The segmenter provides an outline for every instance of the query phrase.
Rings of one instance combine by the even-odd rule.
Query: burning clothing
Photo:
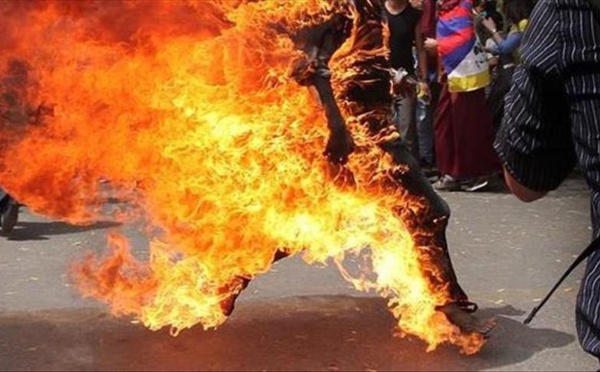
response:
[[[410,194],[426,201],[427,206],[417,216],[406,210],[398,211],[419,246],[434,248],[423,254],[424,259],[435,263],[441,273],[429,275],[433,285],[437,287],[448,285],[449,297],[456,302],[466,301],[467,297],[458,282],[450,260],[445,234],[450,212],[448,205],[433,189],[421,171],[418,163],[405,146],[392,121],[391,103],[390,74],[391,67],[386,55],[384,23],[382,19],[383,11],[379,3],[367,0],[355,0],[356,17],[353,24],[354,34],[344,55],[349,56],[358,55],[362,58],[342,58],[336,70],[344,76],[340,78],[334,75],[330,78],[340,87],[337,96],[337,102],[343,102],[342,107],[349,117],[357,118],[360,125],[367,128],[374,142],[391,157],[392,167],[386,171],[396,184],[401,186]],[[311,42],[304,44],[306,50],[311,50],[314,55],[320,56],[312,74],[296,72],[296,76],[304,76],[300,83],[305,85],[312,84],[317,86],[329,79],[329,75],[318,71],[329,71],[326,64],[344,37],[339,34],[343,31],[347,33],[350,27],[329,27],[325,33],[323,27],[311,30],[327,36],[316,37],[312,33]],[[324,102],[326,112],[336,111],[331,108]],[[341,18],[337,22],[349,22]],[[312,44],[319,40],[321,44]]]

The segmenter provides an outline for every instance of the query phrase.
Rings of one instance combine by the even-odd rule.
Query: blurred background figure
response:
[[[428,92],[419,92],[417,97],[416,112],[416,125],[419,149],[419,159],[422,169],[427,177],[439,176],[436,165],[434,141],[433,119],[433,115],[437,106],[441,87],[438,80],[438,60],[436,51],[425,50],[426,55],[427,69],[426,76],[422,79],[427,83],[429,88]],[[423,39],[435,39],[436,35],[436,0],[412,0],[411,5],[422,12],[420,21],[418,26]]]
[[[9,59],[0,74],[0,150],[6,148],[11,136],[16,135],[20,130],[29,125],[42,125],[44,117],[53,116],[53,107],[43,102],[37,105],[31,105],[28,101],[28,92],[36,89],[36,83],[32,76],[30,68],[25,61],[18,59]],[[0,187],[0,234],[6,236],[12,232],[18,221],[20,203]],[[0,184],[6,180],[0,180]]]
[[[493,42],[487,44],[486,50],[498,58],[498,64],[495,75],[492,81],[490,92],[488,99],[488,105],[491,111],[492,119],[494,130],[496,132],[501,123],[504,111],[504,99],[510,88],[515,67],[519,64],[520,58],[518,50],[520,46],[525,31],[528,25],[528,19],[532,10],[534,5],[533,0],[504,0],[502,12],[503,11],[509,30],[505,38],[498,23],[491,17],[487,17],[481,21],[483,26]]]
[[[3,236],[8,236],[13,230],[18,221],[19,210],[19,206],[17,202],[9,195],[0,188],[0,231]]]
[[[490,178],[500,170],[500,163],[492,148],[494,137],[490,115],[486,104],[485,89],[490,83],[489,67],[486,54],[476,37],[472,0],[440,0],[438,6],[437,39],[427,39],[426,47],[431,50],[437,50],[439,61],[441,89],[440,98],[436,109],[434,126],[437,165],[441,175],[434,185],[437,190],[452,191],[478,191],[488,186]]]
[[[423,44],[423,38],[420,32],[419,23],[421,16],[421,11],[411,5],[415,4],[418,8],[420,1],[398,0],[385,0],[384,5],[384,11],[390,33],[389,37],[390,63],[392,68],[397,71],[408,73],[403,79],[393,79],[397,83],[393,85],[394,97],[394,120],[398,130],[409,150],[416,159],[420,159],[419,141],[415,118],[415,109],[417,101],[417,95],[414,82],[417,82],[417,90],[423,96],[429,96],[429,88],[426,80],[428,71],[426,54]],[[413,45],[416,49],[417,61],[415,71],[415,60],[413,56]]]

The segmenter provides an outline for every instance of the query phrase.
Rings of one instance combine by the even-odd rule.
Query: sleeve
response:
[[[495,142],[495,148],[507,171],[521,184],[535,191],[549,191],[558,187],[575,165],[576,159],[572,138],[569,107],[560,73],[556,70],[558,51],[556,34],[552,32],[552,9],[548,6],[549,2],[541,2],[532,15],[531,24],[524,37],[522,50],[523,64],[516,69],[510,91],[505,98],[505,114]]]
[[[499,43],[496,43],[491,49],[492,54],[502,54],[504,55],[512,53],[520,46],[523,34],[522,32],[512,32],[508,34],[506,39]]]
[[[291,75],[300,85],[311,85],[313,78],[317,77],[329,79],[331,74],[328,64],[332,56],[348,37],[350,20],[342,15],[336,15],[329,20],[320,24],[310,27],[302,29],[293,37],[297,48],[303,51],[302,55],[293,62]]]

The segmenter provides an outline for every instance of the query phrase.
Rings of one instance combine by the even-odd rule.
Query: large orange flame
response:
[[[457,344],[465,354],[478,351],[484,341],[477,335],[463,335],[434,308],[448,299],[447,288],[434,288],[423,273],[434,271],[419,255],[423,247],[417,247],[404,222],[393,211],[393,206],[417,213],[425,206],[399,189],[384,188],[385,179],[372,179],[377,170],[389,168],[391,161],[356,127],[354,131],[361,155],[352,157],[349,167],[356,176],[357,187],[338,187],[321,154],[327,133],[321,111],[305,89],[286,78],[289,66],[297,54],[287,36],[276,31],[272,24],[282,24],[291,29],[322,20],[335,5],[324,0],[182,1],[1,2],[0,8],[3,26],[1,66],[8,66],[2,81],[3,109],[0,179],[6,189],[35,212],[76,223],[85,223],[103,214],[100,179],[109,180],[113,191],[128,199],[132,208],[117,215],[123,222],[145,221],[151,238],[149,261],[140,261],[132,256],[127,238],[115,233],[109,237],[110,252],[103,259],[92,256],[74,265],[73,275],[83,294],[109,302],[113,313],[134,315],[152,330],[170,326],[174,333],[193,326],[216,327],[225,321],[219,303],[240,289],[239,277],[253,277],[268,270],[277,248],[300,254],[310,263],[335,259],[347,279],[360,289],[375,290],[387,297],[402,334],[414,334],[427,342],[430,350],[445,342]],[[343,257],[363,251],[370,247],[373,271],[352,278],[342,266]],[[342,56],[336,71],[344,73]]]

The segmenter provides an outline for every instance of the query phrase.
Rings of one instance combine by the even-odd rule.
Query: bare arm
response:
[[[510,173],[505,167],[504,170],[504,175],[505,181],[510,191],[520,200],[526,202],[532,202],[542,198],[548,193],[544,192],[536,191],[528,188],[517,181]]]
[[[425,48],[424,41],[424,37],[418,24],[415,30],[415,41],[418,59],[419,78],[423,81],[427,80],[428,71],[427,56],[427,52]]]

